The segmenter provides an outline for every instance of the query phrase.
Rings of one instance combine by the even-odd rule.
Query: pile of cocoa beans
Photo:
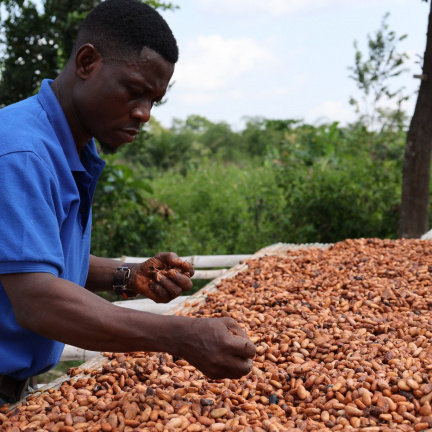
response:
[[[15,409],[0,412],[1,429],[7,432],[76,431],[162,432],[187,431],[244,431],[248,432],[347,431],[379,432],[432,430],[432,242],[418,240],[357,239],[341,242],[324,249],[314,248],[289,251],[282,255],[262,257],[248,261],[246,269],[218,284],[218,292],[209,293],[205,303],[181,313],[196,317],[229,316],[237,320],[258,348],[251,373],[239,380],[209,380],[184,360],[164,353],[148,353],[106,354],[111,360],[99,370],[87,370],[84,377],[74,377],[80,370],[70,370],[71,378],[58,388],[30,396]]]

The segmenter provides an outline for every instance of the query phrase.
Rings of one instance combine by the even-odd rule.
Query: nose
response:
[[[149,121],[151,109],[152,105],[145,102],[140,102],[133,108],[131,113],[132,117],[139,119],[141,123],[145,123]]]

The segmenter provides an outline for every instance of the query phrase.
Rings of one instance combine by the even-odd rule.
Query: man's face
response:
[[[153,104],[161,100],[165,93],[174,70],[174,66],[157,53],[149,48],[144,48],[139,56],[129,60],[103,60],[96,64],[93,71],[79,88],[74,96],[76,114],[79,122],[86,134],[96,138],[106,152],[115,152],[120,145],[132,141],[139,132],[142,123],[148,122]]]

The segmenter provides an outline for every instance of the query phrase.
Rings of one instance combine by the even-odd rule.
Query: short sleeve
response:
[[[64,257],[60,235],[62,207],[56,180],[44,162],[36,155],[29,151],[11,152],[0,157],[0,274],[24,272],[47,272],[58,276],[64,270]]]

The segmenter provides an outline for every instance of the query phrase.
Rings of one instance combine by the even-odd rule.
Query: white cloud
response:
[[[226,101],[230,101],[230,102],[242,100],[244,98],[244,94],[238,90],[229,90],[231,91],[213,92],[184,92],[180,97],[180,101],[190,106],[207,105],[211,104],[215,102]]]
[[[306,113],[305,120],[311,123],[319,123],[337,121],[343,124],[355,121],[357,116],[353,107],[341,101],[327,101],[313,108]],[[411,116],[416,102],[412,98],[408,101],[405,101],[402,105],[402,110],[409,116]],[[390,110],[395,110],[398,108],[395,101],[386,101],[380,104],[381,109],[382,108]]]
[[[226,89],[250,71],[256,71],[263,66],[273,62],[272,55],[249,38],[225,39],[218,35],[198,36],[193,42],[189,43],[183,51],[173,78],[178,86],[187,91],[208,91],[212,92]]]
[[[312,123],[319,122],[317,123],[327,122],[338,121],[342,123],[353,121],[354,117],[354,108],[348,107],[346,103],[339,101],[327,101],[320,105],[319,105],[312,109],[306,114],[305,119],[308,122]]]
[[[217,3],[213,0],[197,0],[200,7],[208,12],[215,13],[225,14],[229,11],[229,15],[252,15],[261,14],[277,16],[310,8],[314,0],[241,0],[219,0]],[[326,4],[328,0],[322,0]],[[341,1],[339,0],[330,0],[331,1]]]
[[[428,4],[418,0],[218,0],[190,0],[181,3],[181,9],[170,16],[180,47],[180,57],[174,77],[175,84],[168,96],[169,102],[155,110],[155,116],[169,126],[172,117],[185,118],[191,114],[200,114],[214,121],[224,120],[232,124],[237,122],[244,116],[262,116],[268,118],[301,118],[310,123],[337,121],[344,123],[355,120],[356,114],[348,102],[350,95],[360,97],[353,81],[348,78],[347,66],[351,65],[354,53],[351,42],[355,39],[362,41],[375,29],[384,13],[389,10],[391,14],[390,26],[398,33],[410,35],[400,47],[401,52],[419,53],[424,49]],[[405,86],[408,95],[418,88],[419,80],[412,79],[412,74],[420,71],[420,67],[415,65],[409,75],[404,75],[399,83],[394,82],[394,89]],[[407,112],[412,113],[412,104]]]
[[[308,12],[319,12],[336,8],[351,8],[354,6],[364,6],[369,3],[374,6],[380,3],[388,3],[388,0],[363,0],[355,2],[348,2],[345,0],[221,0],[217,1],[211,0],[196,0],[199,7],[208,12],[214,14],[234,15],[247,16],[260,15],[279,16],[287,14],[292,14]],[[413,0],[397,0],[396,4],[405,4]]]

